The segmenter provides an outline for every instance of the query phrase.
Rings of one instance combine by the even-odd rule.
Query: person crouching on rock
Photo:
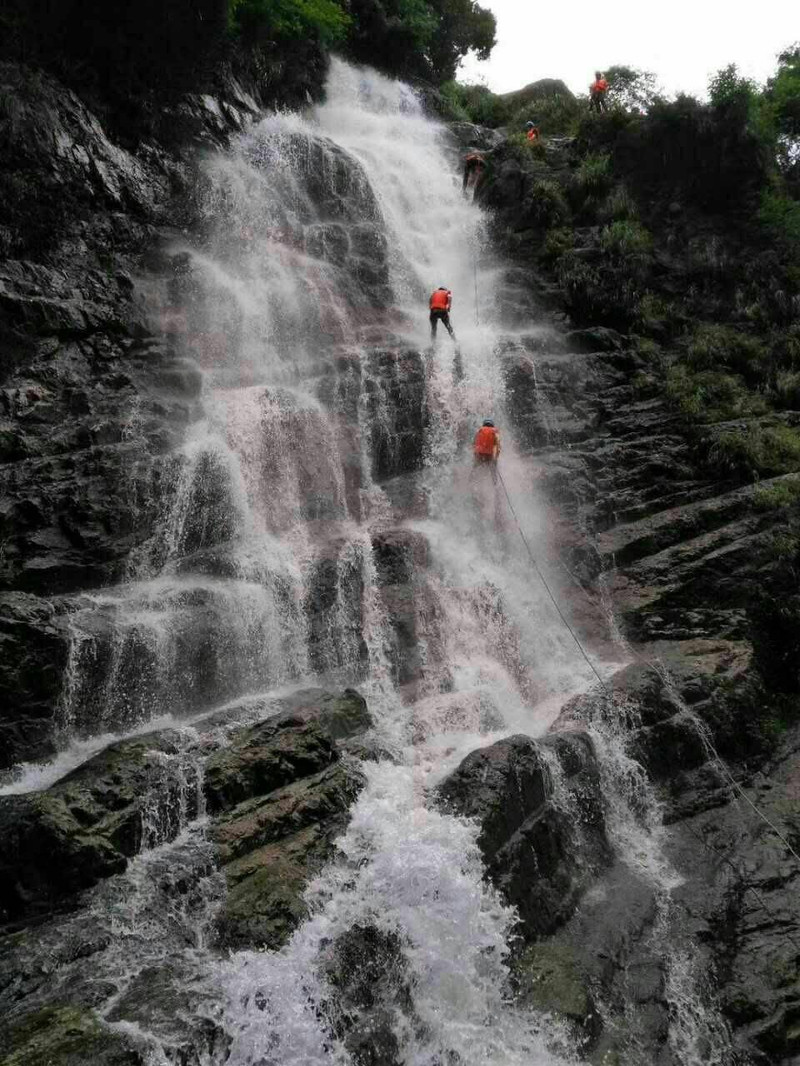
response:
[[[485,166],[485,157],[480,151],[471,151],[465,156],[462,188],[462,192],[465,192],[470,184],[476,188],[483,174]]]
[[[476,433],[473,446],[475,467],[486,467],[491,470],[493,481],[497,476],[497,463],[501,450],[500,437],[493,420],[486,419]]]
[[[526,133],[527,139],[530,144],[537,144],[540,138],[540,131],[538,126],[532,121],[528,121],[526,124]]]
[[[455,335],[450,323],[449,314],[452,303],[452,294],[450,290],[444,287],[440,287],[432,293],[429,303],[430,311],[431,342],[435,344],[438,322],[442,322],[455,343]]]

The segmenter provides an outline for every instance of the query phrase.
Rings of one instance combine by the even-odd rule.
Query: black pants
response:
[[[451,337],[455,340],[455,335],[450,323],[448,311],[440,310],[431,310],[430,314],[431,336],[432,341],[436,337],[438,322],[441,321],[447,330]]]
[[[592,93],[590,100],[590,111],[593,110],[599,113],[605,112],[607,109],[607,102],[604,93]]]

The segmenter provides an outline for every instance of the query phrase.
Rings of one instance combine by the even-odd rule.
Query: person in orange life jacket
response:
[[[462,192],[465,192],[470,181],[474,177],[473,185],[477,185],[484,170],[485,164],[485,159],[482,153],[478,151],[471,151],[465,156],[464,163],[464,170],[462,188]]]
[[[500,454],[501,448],[499,433],[491,419],[486,419],[475,435],[473,449],[475,466],[487,465],[491,468],[493,476],[496,476],[496,464]]]
[[[607,109],[606,95],[609,88],[609,83],[600,71],[595,71],[595,80],[590,86],[590,110],[596,110],[598,113],[603,112]]]
[[[442,322],[453,340],[455,341],[455,335],[450,323],[449,314],[452,302],[452,294],[450,290],[444,287],[439,287],[431,296],[429,301],[430,313],[431,341],[435,341],[437,331],[438,321]]]
[[[534,145],[539,139],[540,135],[540,131],[537,125],[532,121],[526,122],[527,140]]]

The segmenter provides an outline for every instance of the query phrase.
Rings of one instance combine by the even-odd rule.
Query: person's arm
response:
[[[452,305],[452,293],[448,291],[447,302],[447,308],[448,314],[451,309]]]
[[[495,441],[493,458],[496,460],[498,459],[501,452],[501,448],[500,435],[496,431],[495,437]]]

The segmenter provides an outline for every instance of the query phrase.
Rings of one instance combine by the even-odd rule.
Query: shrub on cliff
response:
[[[508,107],[502,97],[494,93],[486,85],[462,83],[452,80],[442,84],[440,91],[459,115],[462,120],[491,128],[496,128],[506,124],[509,118]]]
[[[560,186],[557,182],[543,179],[537,181],[533,184],[529,198],[525,206],[525,214],[531,217],[540,228],[547,229],[558,226],[563,226],[569,219],[571,213],[566,199]]]
[[[629,259],[635,256],[644,256],[653,250],[653,236],[638,222],[627,219],[620,219],[603,228],[600,235],[600,243],[602,249],[608,256]]]
[[[706,442],[708,464],[721,475],[746,481],[793,472],[800,470],[800,433],[788,425],[762,427],[757,424],[744,428],[726,430]]]
[[[721,324],[700,324],[694,331],[689,341],[687,355],[688,364],[695,370],[728,368],[739,373],[753,384],[760,384],[765,381],[768,371],[768,352],[763,342],[754,336]]]
[[[689,422],[709,424],[743,417],[764,414],[768,405],[762,397],[746,388],[741,378],[736,375],[710,369],[695,371],[682,364],[676,364],[667,371],[665,394]]]

